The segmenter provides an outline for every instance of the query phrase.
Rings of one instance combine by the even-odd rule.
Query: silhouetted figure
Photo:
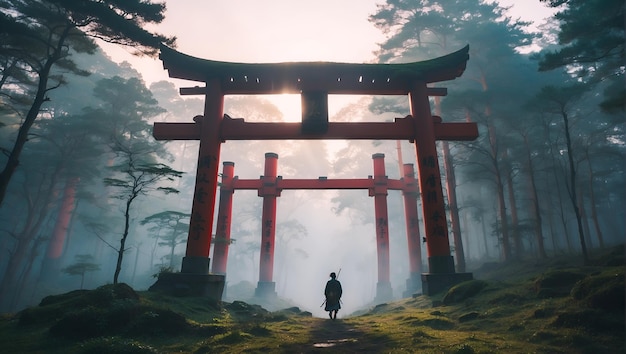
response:
[[[329,315],[330,319],[336,319],[337,312],[341,308],[340,301],[342,294],[342,287],[340,282],[336,279],[336,275],[333,271],[330,275],[331,279],[327,282],[324,293],[326,298],[325,305],[325,311],[329,311]]]

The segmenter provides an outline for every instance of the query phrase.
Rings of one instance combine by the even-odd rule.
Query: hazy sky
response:
[[[248,62],[316,61],[367,62],[374,60],[373,52],[385,37],[368,20],[368,16],[375,12],[378,0],[328,0],[306,1],[280,0],[261,1],[255,0],[179,0],[166,2],[167,8],[165,21],[154,29],[158,32],[178,37],[177,50],[193,56],[214,60]],[[147,83],[169,79],[159,60],[152,59],[137,60],[118,47],[107,46],[107,50],[116,61],[127,60],[132,62],[143,75]],[[512,6],[511,15],[529,21],[540,22],[551,14],[551,10],[546,8],[537,0],[499,0],[504,6]]]
[[[177,37],[177,50],[189,55],[212,60],[243,62],[328,61],[361,63],[374,61],[377,44],[384,40],[384,35],[367,20],[382,0],[324,0],[312,1],[272,0],[265,1],[251,0],[179,0],[165,2],[167,6],[166,19],[153,29],[157,32]],[[142,75],[147,84],[162,80],[171,80],[178,87],[196,86],[194,82],[170,79],[158,59],[133,57],[127,50],[119,46],[105,45],[105,50],[117,61],[129,61]],[[504,6],[511,6],[511,17],[540,23],[553,12],[537,0],[498,0]],[[284,112],[285,120],[292,121],[300,120],[300,98],[296,95],[280,95],[267,97]],[[330,97],[329,110],[331,116],[347,103],[354,102],[356,98],[342,97]]]

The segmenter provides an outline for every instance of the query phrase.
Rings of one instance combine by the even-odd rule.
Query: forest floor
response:
[[[625,353],[625,251],[623,245],[594,253],[589,265],[582,265],[581,256],[564,256],[547,259],[485,264],[473,271],[475,280],[459,284],[448,291],[434,296],[419,295],[398,301],[380,304],[336,320],[314,317],[308,312],[292,307],[270,312],[261,306],[239,301],[210,304],[205,299],[173,297],[153,292],[136,292],[125,284],[107,285],[94,290],[80,290],[44,298],[39,306],[0,316],[0,349],[6,353],[321,353],[621,353]]]

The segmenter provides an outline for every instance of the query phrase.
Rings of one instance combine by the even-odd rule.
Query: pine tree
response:
[[[10,181],[19,164],[20,156],[27,141],[30,130],[45,104],[49,99],[49,92],[66,83],[63,75],[53,75],[53,68],[60,68],[76,74],[87,75],[88,73],[77,67],[72,59],[72,53],[84,53],[93,54],[97,47],[95,38],[135,48],[137,54],[155,55],[161,42],[172,46],[175,39],[152,33],[142,27],[147,23],[161,23],[166,5],[143,0],[115,1],[77,0],[1,0],[0,5],[0,56],[3,66],[3,74],[16,73],[10,76],[17,78],[24,77],[24,73],[32,74],[35,80],[24,85],[23,89],[33,91],[30,103],[26,105],[26,112],[18,112],[22,119],[12,148],[2,148],[7,151],[8,158],[0,174],[0,206],[3,201]],[[2,85],[2,93],[7,97],[11,97],[8,86]]]
[[[546,71],[566,67],[581,78],[593,83],[604,83],[605,90],[604,94],[605,98],[600,104],[604,111],[623,114],[625,107],[626,88],[624,73],[624,65],[626,58],[625,45],[625,4],[623,0],[540,0],[550,6],[560,9],[555,18],[560,22],[560,31],[558,35],[559,49],[543,53],[540,63],[539,70]]]

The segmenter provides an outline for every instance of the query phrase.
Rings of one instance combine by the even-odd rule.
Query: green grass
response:
[[[271,312],[259,306],[240,302],[211,304],[202,298],[172,297],[152,292],[136,292],[123,284],[109,285],[90,291],[76,291],[44,299],[40,305],[17,313],[0,315],[0,348],[7,353],[351,353],[594,353],[622,353],[626,350],[624,340],[624,261],[622,247],[596,256],[592,265],[582,266],[576,256],[485,266],[474,271],[475,280],[459,284],[448,291],[434,296],[420,296],[375,306],[336,321],[312,317],[309,313],[292,308]]]

